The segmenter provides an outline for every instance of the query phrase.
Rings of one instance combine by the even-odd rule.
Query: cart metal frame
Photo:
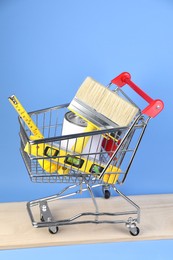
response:
[[[27,209],[33,226],[38,228],[47,227],[51,233],[57,234],[59,226],[67,225],[92,223],[99,224],[103,223],[116,224],[124,223],[131,235],[135,236],[139,234],[139,229],[136,223],[140,223],[140,207],[134,202],[117,189],[117,185],[123,184],[125,181],[147,126],[150,119],[160,113],[163,108],[163,102],[160,100],[153,100],[130,80],[130,73],[123,73],[111,81],[109,85],[116,84],[117,88],[113,90],[122,95],[130,102],[134,103],[121,89],[126,83],[150,104],[146,108],[138,113],[131,124],[127,127],[119,127],[76,134],[67,135],[61,136],[64,116],[67,111],[68,104],[61,105],[35,111],[29,113],[32,118],[40,130],[43,134],[45,138],[36,140],[30,140],[31,133],[24,121],[19,116],[21,149],[20,149],[23,160],[28,171],[31,181],[39,183],[58,183],[71,184],[64,188],[57,194],[31,201],[27,203]],[[62,149],[61,145],[64,140],[68,143],[70,139],[76,140],[80,137],[84,138],[90,136],[91,144],[95,135],[109,139],[111,133],[117,136],[118,132],[117,143],[117,148],[111,151],[111,154],[102,147],[100,151],[83,153],[80,154],[70,151],[70,155],[73,158],[83,159],[87,162],[92,159],[93,164],[99,164],[97,157],[104,165],[103,169],[97,174],[91,171],[90,173],[83,171],[78,167],[65,163],[66,156],[69,152],[67,148],[64,156],[52,154],[48,156],[32,155],[32,146],[47,145],[53,149],[56,147],[60,150]],[[55,220],[49,206],[50,201],[63,199],[80,194],[88,191],[94,206],[95,210],[90,212],[80,212],[76,215],[70,216],[66,219]],[[129,204],[132,209],[121,212],[101,212],[98,207],[97,200],[94,194],[94,190],[98,188],[102,188],[104,197],[108,199],[112,193],[119,196]],[[56,158],[57,172],[46,172],[43,166],[44,163],[55,164]],[[107,175],[111,176],[113,175],[118,176],[117,182],[110,183],[103,178]],[[32,208],[38,206],[40,219],[36,220]],[[62,169],[69,170],[63,174],[58,173],[59,164]],[[110,166],[122,170],[114,172],[110,170]],[[29,144],[30,152],[25,151],[26,144]],[[61,163],[64,158],[64,164]],[[85,219],[86,215],[89,219]]]

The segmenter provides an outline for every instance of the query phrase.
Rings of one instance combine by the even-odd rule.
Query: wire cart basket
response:
[[[28,202],[27,209],[33,226],[38,228],[45,227],[53,234],[57,233],[60,226],[65,225],[92,223],[102,223],[117,224],[124,223],[131,235],[135,236],[139,234],[139,229],[137,225],[140,221],[140,207],[120,191],[117,186],[124,183],[147,126],[150,119],[156,116],[163,108],[163,102],[160,100],[154,100],[151,98],[136,85],[131,80],[130,73],[124,72],[112,80],[108,87],[115,84],[116,88],[112,90],[136,107],[138,112],[128,126],[122,126],[112,127],[103,130],[99,129],[94,131],[65,134],[63,128],[65,118],[74,122],[81,126],[85,126],[86,122],[72,113],[67,108],[69,104],[60,105],[35,111],[29,113],[32,119],[45,137],[41,139],[35,139],[30,130],[23,119],[19,117],[20,130],[21,154],[30,177],[31,181],[38,183],[59,183],[64,184],[62,190],[57,194]],[[49,206],[51,201],[58,200],[80,194],[87,191],[89,192],[94,207],[94,211],[82,212],[65,219],[55,220]],[[121,212],[101,212],[98,206],[97,199],[94,194],[94,189],[102,189],[104,199],[108,199],[113,193],[120,196],[132,208]],[[141,110],[121,89],[126,83],[145,100],[149,103],[145,109]],[[80,153],[75,151],[75,145],[79,139],[82,145],[86,137],[88,141],[86,146]],[[38,208],[40,219],[35,219],[33,208]],[[73,150],[71,148],[73,143]]]

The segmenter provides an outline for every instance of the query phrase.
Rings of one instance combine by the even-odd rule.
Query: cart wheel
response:
[[[40,221],[44,222],[44,219],[42,215],[40,218]]]
[[[110,191],[109,190],[105,190],[104,193],[104,197],[105,199],[109,199],[110,197]]]
[[[139,234],[140,230],[138,227],[136,227],[134,228],[129,231],[132,236],[137,236]]]
[[[58,233],[59,229],[56,225],[55,227],[51,227],[48,229],[51,234],[55,234]]]

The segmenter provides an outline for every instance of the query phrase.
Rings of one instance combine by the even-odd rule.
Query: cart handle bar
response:
[[[112,80],[111,79],[111,83],[112,83],[118,86],[118,87],[122,87],[126,84],[127,84],[137,93],[146,101],[150,104],[145,108],[142,110],[142,114],[144,114],[152,118],[156,116],[163,110],[164,106],[164,102],[158,99],[154,100],[149,96],[133,82],[131,80],[131,76],[128,72],[124,72]]]

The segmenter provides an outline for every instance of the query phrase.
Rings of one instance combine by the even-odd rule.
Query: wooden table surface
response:
[[[150,240],[167,239],[173,239],[173,194],[161,194],[159,195],[151,195],[129,196],[141,209],[141,220],[138,226],[140,228],[140,232],[138,236],[131,236],[124,224],[92,224],[68,225],[59,227],[59,232],[53,235],[49,233],[47,228],[34,228],[31,223],[29,216],[26,209],[26,202],[12,203],[0,203],[0,250],[5,249],[26,248],[37,247],[56,246],[78,244],[101,243],[128,241]],[[72,216],[81,212],[91,211],[93,207],[91,199],[68,199],[51,202],[51,209],[55,219],[60,219]],[[129,208],[121,198],[117,196],[106,200],[102,198],[98,198],[97,202],[101,211],[123,211]],[[37,218],[40,214],[36,212]]]

